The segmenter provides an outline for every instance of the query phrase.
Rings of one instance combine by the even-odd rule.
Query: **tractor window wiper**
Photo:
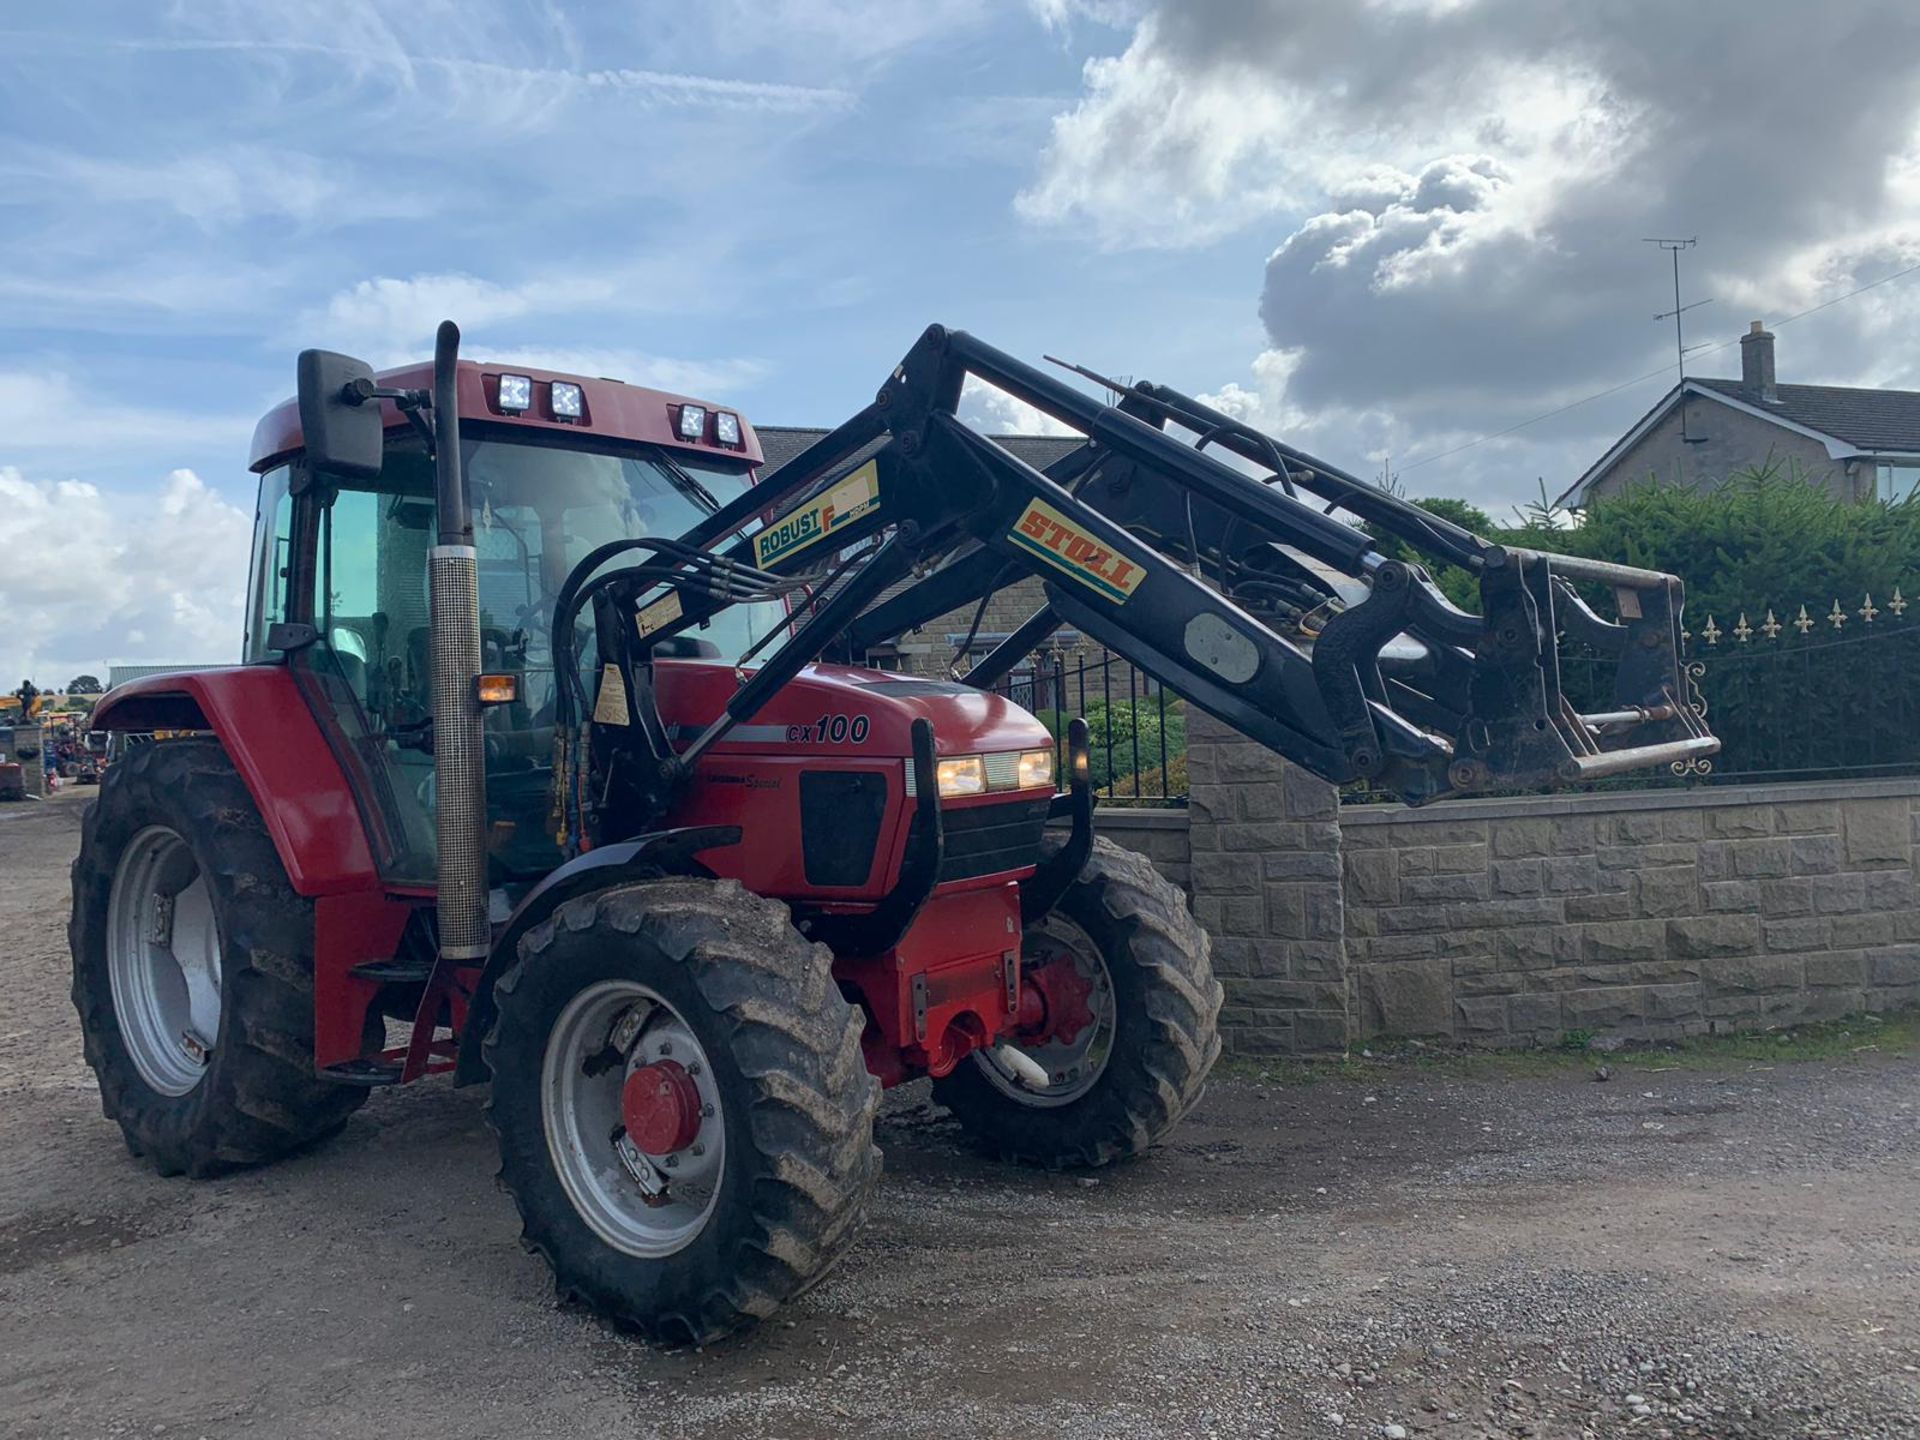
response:
[[[662,470],[681,491],[707,506],[710,513],[721,509],[721,503],[697,478],[664,453],[657,453],[651,457],[652,463]]]

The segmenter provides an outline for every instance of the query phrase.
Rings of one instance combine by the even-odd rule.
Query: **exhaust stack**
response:
[[[481,659],[477,588],[477,557],[462,469],[457,389],[458,327],[446,320],[437,331],[433,380],[433,411],[438,542],[429,552],[429,577],[437,844],[437,913],[440,956],[457,963],[485,960],[491,949],[487,880],[485,771],[480,708],[475,690]]]

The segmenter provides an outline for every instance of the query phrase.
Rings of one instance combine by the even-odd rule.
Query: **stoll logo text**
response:
[[[1146,573],[1140,564],[1122,557],[1107,546],[1082,532],[1073,522],[1041,500],[1033,500],[1008,535],[1011,540],[1049,564],[1116,603],[1124,603],[1140,584]]]

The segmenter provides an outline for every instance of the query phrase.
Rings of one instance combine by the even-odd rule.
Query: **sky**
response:
[[[1194,392],[1358,474],[1392,474],[1409,495],[1461,495],[1497,513],[1568,484],[1673,383],[1672,272],[1646,236],[1698,237],[1683,265],[1695,374],[1737,373],[1736,336],[1758,317],[1778,331],[1780,380],[1920,388],[1920,275],[1790,318],[1920,261],[1920,8],[1905,0],[1540,3],[1529,0],[603,0],[111,1],[82,7],[11,7],[0,28],[0,677],[54,685],[114,663],[236,660],[254,493],[245,458],[253,421],[291,391],[296,351],[325,345],[384,365],[426,356],[440,318],[461,323],[468,355],[608,375],[734,404],[759,423],[833,425],[861,406],[928,322],[960,326],[1028,359],[1049,353]],[[992,432],[1037,427],[1041,418],[995,395],[970,395],[968,417]]]

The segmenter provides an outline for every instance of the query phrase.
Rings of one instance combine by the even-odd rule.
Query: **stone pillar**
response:
[[[1337,792],[1329,785],[1190,705],[1188,731],[1190,797],[1191,892],[1197,917],[1213,937],[1214,964],[1227,992],[1222,1024],[1227,1049],[1234,1053],[1321,1053],[1345,1050],[1349,1039],[1349,1011]]]

